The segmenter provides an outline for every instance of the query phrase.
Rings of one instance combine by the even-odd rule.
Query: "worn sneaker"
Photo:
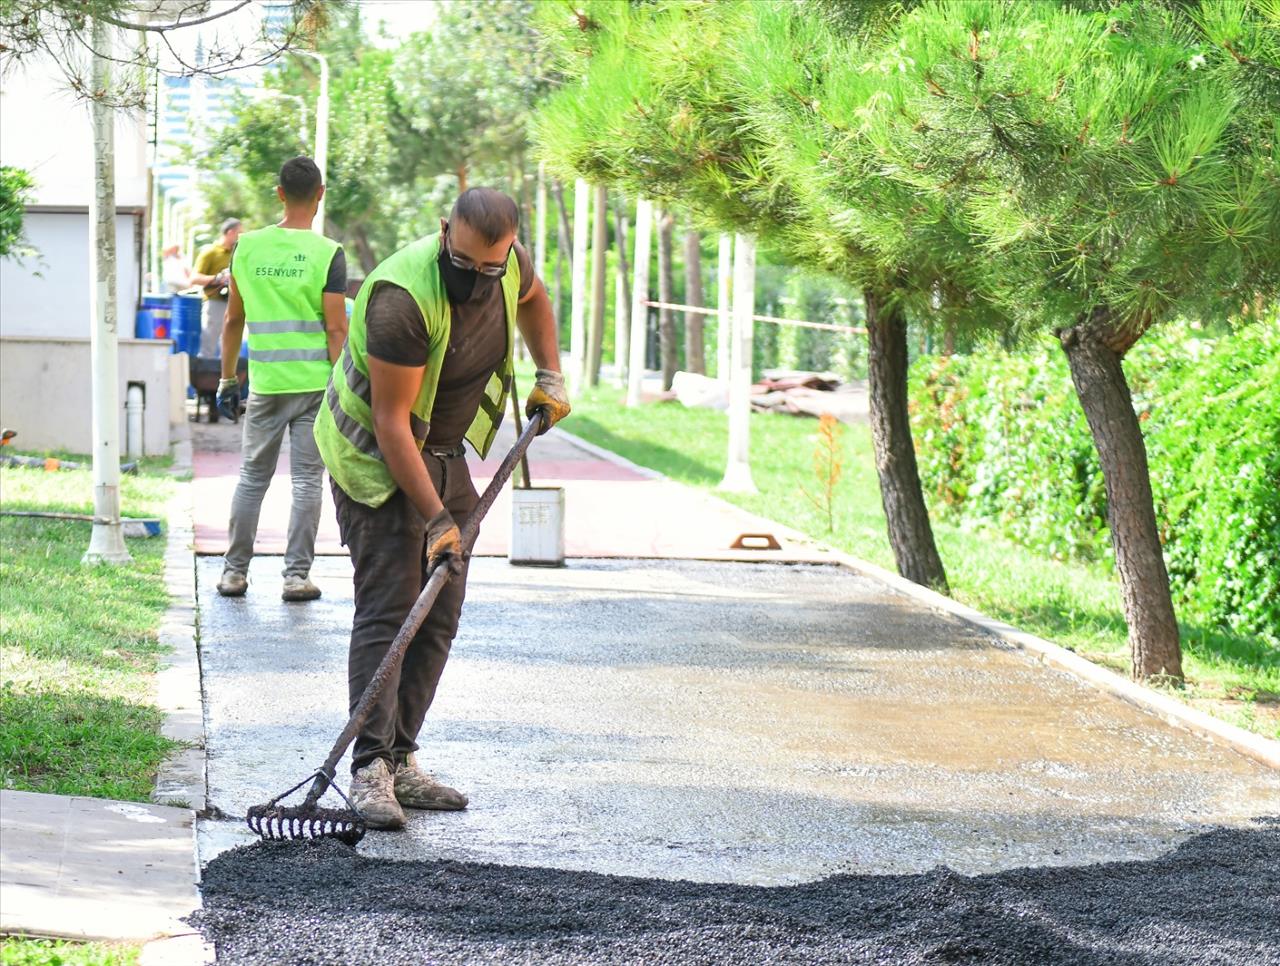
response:
[[[392,773],[389,763],[383,759],[378,759],[354,773],[350,787],[350,799],[361,817],[370,828],[386,830],[400,829],[406,824],[406,817],[396,798]]]
[[[320,589],[310,580],[308,576],[296,574],[285,575],[281,597],[285,601],[308,601],[318,599],[321,595]]]
[[[220,595],[226,597],[236,597],[243,596],[247,589],[247,578],[245,574],[226,567],[217,585],[217,590]]]
[[[414,755],[410,754],[396,769],[394,776],[394,796],[401,806],[414,809],[433,810],[464,810],[469,802],[467,795],[441,783],[417,765]]]

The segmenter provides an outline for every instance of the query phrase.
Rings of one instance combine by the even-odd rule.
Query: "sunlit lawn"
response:
[[[975,532],[935,520],[934,529],[954,597],[967,605],[1067,647],[1113,669],[1128,672],[1126,634],[1118,582],[1109,566],[1059,562],[1039,555],[988,532]],[[881,507],[869,429],[861,425],[845,426],[841,435],[844,470],[835,492],[833,532],[828,532],[825,514],[804,493],[818,491],[813,461],[818,421],[776,414],[753,414],[751,424],[751,467],[758,495],[720,494],[726,500],[819,539],[869,562],[894,570]],[[688,409],[675,402],[626,408],[617,389],[603,386],[574,399],[574,410],[564,429],[681,482],[713,489],[723,477],[727,444],[726,415],[706,409]],[[1264,734],[1280,735],[1280,655],[1258,639],[1186,624],[1182,629],[1187,686],[1179,696],[1236,724]]]
[[[163,578],[164,538],[128,540],[133,564],[85,566],[80,563],[91,533],[88,522],[0,516],[0,782],[5,788],[137,800],[148,799],[155,770],[172,746],[159,732],[163,714],[151,704],[152,677],[161,659],[155,631],[169,602]],[[0,509],[91,513],[92,481],[88,470],[49,472],[37,469],[0,468]],[[174,482],[153,465],[121,483],[125,515],[162,517]]]
[[[0,966],[135,966],[139,960],[139,948],[125,944],[77,943],[58,940],[34,939],[19,937],[5,937],[0,943]]]

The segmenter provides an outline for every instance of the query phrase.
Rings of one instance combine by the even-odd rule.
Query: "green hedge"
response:
[[[1180,616],[1256,635],[1280,647],[1280,325],[1270,322],[1245,327],[1218,339],[1205,339],[1184,325],[1167,326],[1146,337],[1128,356],[1125,366],[1148,448],[1157,516]],[[935,512],[969,525],[994,527],[1012,539],[1059,559],[1109,560],[1113,557],[1106,525],[1105,490],[1097,458],[1061,352],[1051,344],[1036,353],[1010,353],[994,347],[961,356],[921,358],[912,368],[912,419],[924,487]]]

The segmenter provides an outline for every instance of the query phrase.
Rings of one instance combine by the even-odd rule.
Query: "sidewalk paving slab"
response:
[[[629,463],[557,429],[536,440],[529,452],[530,473],[535,486],[562,486],[566,492],[566,556],[579,558],[714,559],[754,562],[830,561],[830,552],[793,533],[779,534],[777,525],[708,494]],[[193,501],[196,551],[202,555],[220,555],[226,551],[227,519],[240,465],[239,453],[230,448],[237,428],[221,424],[199,427],[194,463]],[[276,476],[263,502],[255,553],[279,556],[285,549],[291,490],[286,446],[282,451]],[[474,555],[506,557],[510,543],[511,501],[509,486],[503,490],[486,519]],[[469,456],[474,483],[481,492],[516,439],[513,424],[506,420],[487,459]],[[326,481],[317,547],[319,555],[346,555],[338,535],[331,493]],[[743,533],[775,533],[783,547],[778,551],[733,550],[730,545]]]
[[[193,935],[193,929],[180,920],[198,908],[197,870],[194,858],[194,813],[188,809],[97,799],[5,790],[0,791],[0,932],[81,940],[138,941]]]

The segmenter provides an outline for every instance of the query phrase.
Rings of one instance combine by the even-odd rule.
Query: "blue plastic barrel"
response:
[[[150,333],[144,337],[139,330],[138,338],[149,338],[164,339],[171,338],[171,317],[172,295],[155,293],[144,295],[141,300],[141,307],[140,312],[145,311],[149,312],[152,321]]]
[[[199,295],[175,295],[172,299],[171,323],[170,336],[174,341],[173,352],[186,352],[192,356],[198,355],[201,330],[201,310],[202,300]]]
[[[155,319],[151,310],[146,308],[141,308],[136,311],[135,326],[135,337],[139,339],[150,339],[155,338],[154,330],[155,326]]]

